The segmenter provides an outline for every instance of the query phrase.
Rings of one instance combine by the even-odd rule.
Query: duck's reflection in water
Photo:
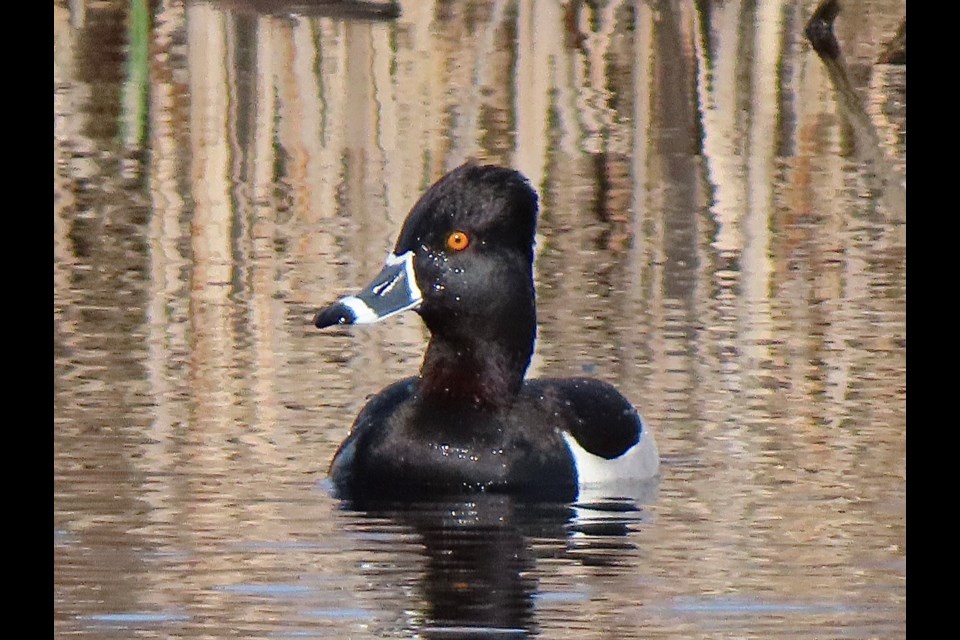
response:
[[[599,493],[574,504],[531,502],[505,495],[479,494],[454,500],[411,503],[345,503],[343,508],[380,522],[385,520],[415,534],[426,558],[416,583],[425,606],[419,613],[416,634],[424,638],[522,638],[538,634],[535,607],[539,591],[537,562],[545,559],[593,566],[619,564],[634,546],[628,535],[641,525],[644,513],[641,506],[654,496],[657,484],[650,482],[641,494],[627,498],[606,496]]]

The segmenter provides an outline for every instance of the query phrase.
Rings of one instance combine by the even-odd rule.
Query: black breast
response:
[[[353,499],[431,499],[439,496],[478,492],[507,493],[548,500],[568,501],[576,497],[576,472],[562,437],[542,410],[520,401],[517,411],[490,411],[446,406],[424,407],[407,382],[392,386],[372,400],[361,413],[351,435],[341,448],[331,467],[331,477],[341,497]]]

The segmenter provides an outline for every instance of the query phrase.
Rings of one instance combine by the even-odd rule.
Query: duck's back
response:
[[[652,479],[659,474],[659,455],[653,435],[645,429],[644,424],[634,405],[610,384],[593,378],[542,378],[525,382],[523,394],[549,411],[554,416],[573,461],[579,487],[603,485],[619,485]]]

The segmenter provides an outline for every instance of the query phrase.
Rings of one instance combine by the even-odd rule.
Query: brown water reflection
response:
[[[449,637],[458,621],[554,638],[905,637],[905,219],[879,195],[873,168],[858,152],[824,71],[801,34],[814,3],[668,2],[404,2],[398,20],[355,20],[298,14],[259,15],[253,3],[54,2],[55,634],[94,637]],[[620,386],[654,428],[665,463],[658,493],[637,511],[609,514],[486,502],[434,505],[409,513],[344,510],[316,484],[366,396],[418,368],[426,334],[413,313],[387,324],[320,335],[308,323],[315,306],[366,281],[379,267],[408,208],[428,184],[467,157],[508,164],[526,172],[543,196],[536,268],[541,329],[531,375],[591,374]],[[902,171],[905,165],[905,68],[871,64],[905,12],[904,3],[878,0],[846,6],[836,30],[886,154]]]

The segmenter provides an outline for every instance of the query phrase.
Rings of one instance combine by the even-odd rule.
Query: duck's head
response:
[[[468,386],[490,387],[479,394],[484,397],[502,393],[516,393],[531,356],[536,327],[532,261],[538,205],[537,193],[520,173],[503,167],[466,163],[442,177],[415,204],[404,223],[393,252],[387,256],[385,266],[369,286],[320,310],[313,320],[318,329],[338,324],[374,323],[405,310],[418,311],[432,335],[421,376],[443,385],[459,375],[476,379]]]

